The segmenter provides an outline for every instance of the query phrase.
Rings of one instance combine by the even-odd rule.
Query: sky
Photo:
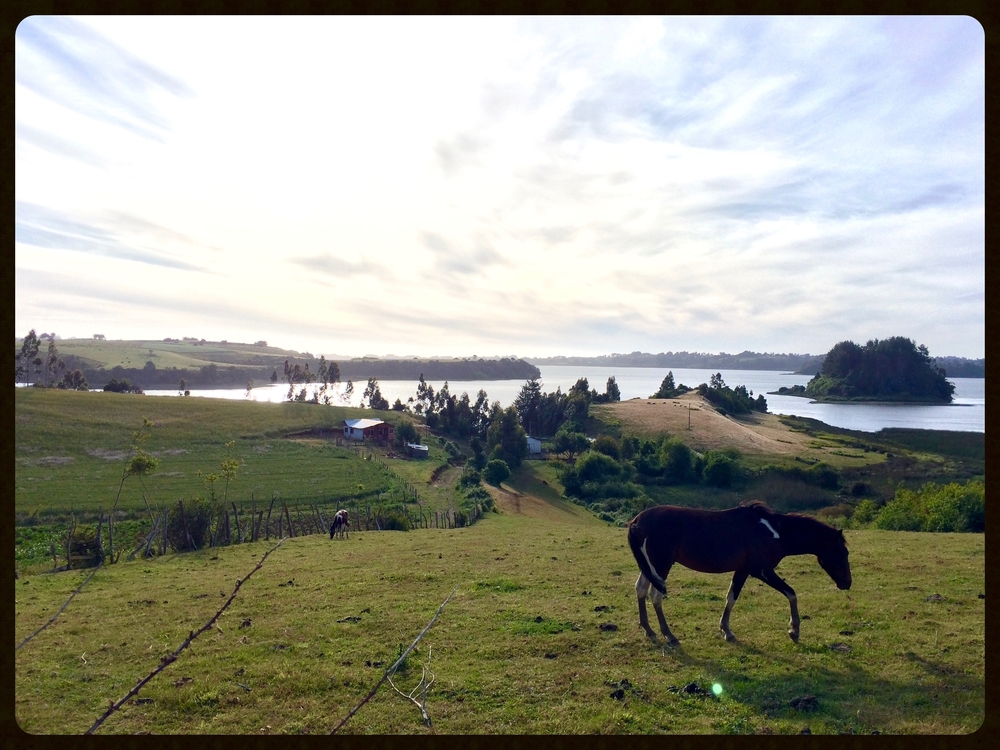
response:
[[[255,340],[319,356],[581,356],[644,351],[825,353],[839,341],[907,336],[937,356],[985,357],[985,43],[981,24],[969,17],[68,17],[34,16],[21,21],[15,36],[15,337],[34,329],[65,338]]]

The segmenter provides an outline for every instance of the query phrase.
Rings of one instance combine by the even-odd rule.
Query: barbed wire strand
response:
[[[388,668],[381,678],[362,701],[353,708],[329,734],[334,734],[362,707],[373,697],[384,682],[389,679],[398,667],[415,647],[437,620],[443,609],[458,589],[457,584],[450,595],[444,600],[431,620],[420,633],[415,640],[403,653],[392,666]]]
[[[15,651],[19,650],[24,645],[54,622],[58,617],[68,606],[73,599],[80,591],[93,577],[103,564],[103,559],[94,569],[90,574],[72,593],[67,600],[57,612],[45,623],[15,646]]]
[[[234,600],[241,587],[255,572],[261,568],[267,557],[285,541],[284,537],[276,545],[266,552],[256,566],[243,578],[237,581],[235,588],[229,598],[210,620],[197,631],[191,631],[185,641],[172,653],[162,658],[160,663],[152,672],[142,679],[123,697],[119,701],[111,703],[103,715],[89,728],[85,734],[93,734],[110,715],[116,711],[138,692],[147,683],[160,672],[177,659],[181,652],[187,648],[197,637],[214,626],[216,621]]]

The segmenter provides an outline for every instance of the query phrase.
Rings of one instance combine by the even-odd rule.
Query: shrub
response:
[[[714,451],[710,451],[706,454],[702,476],[706,484],[720,488],[729,487],[734,479],[736,466],[733,460],[721,453]]]
[[[466,465],[459,479],[459,486],[462,488],[475,487],[480,484],[482,477],[481,473],[472,466],[470,465]]]
[[[592,446],[593,450],[608,456],[613,459],[620,460],[621,456],[621,450],[618,442],[613,437],[606,435],[599,435],[595,440]]]
[[[169,514],[167,526],[167,538],[170,545],[174,550],[178,552],[204,548],[206,542],[214,513],[211,504],[201,497],[197,497],[185,504],[181,500]]]
[[[694,454],[686,444],[678,438],[669,438],[660,449],[660,461],[664,478],[677,483],[683,482],[693,476],[694,472],[693,460]]]
[[[889,530],[946,532],[985,532],[985,483],[981,480],[973,480],[963,485],[956,483],[940,486],[934,483],[927,484],[917,491],[902,489],[897,490],[895,497],[881,509],[871,522],[875,528]]]
[[[510,470],[506,462],[500,459],[492,459],[487,464],[482,474],[483,479],[491,485],[498,486],[510,476]]]
[[[391,510],[386,512],[384,516],[379,521],[379,525],[382,530],[387,530],[410,531],[410,519],[405,515],[395,510]]]

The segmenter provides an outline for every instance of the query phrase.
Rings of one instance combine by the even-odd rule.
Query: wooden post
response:
[[[193,550],[195,547],[194,542],[189,532],[186,522],[186,518],[183,509],[183,502],[179,500],[179,509],[182,521],[182,525],[189,548]]]
[[[163,534],[162,537],[162,550],[161,555],[165,555],[167,551],[168,545],[168,511],[164,510]]]
[[[97,533],[96,540],[96,544],[97,548],[101,551],[103,557],[103,549],[101,541],[101,536],[103,520],[103,511],[99,509],[99,517]],[[109,520],[109,528],[110,526],[110,518]],[[109,536],[110,534],[110,527],[109,529]]]
[[[237,530],[237,542],[242,544],[243,540],[243,534],[238,515],[238,511],[234,501],[232,505],[234,513],[234,520]]]
[[[288,527],[289,536],[292,538],[295,536],[294,529],[292,522],[290,518],[290,514],[288,510],[287,504],[283,501],[283,506]]]
[[[274,493],[272,493],[272,497],[270,505],[268,510],[267,517],[267,521],[265,525],[265,529],[266,541],[269,541],[269,526],[272,509],[275,501]]]
[[[283,529],[282,525],[283,519],[281,512],[279,512],[278,519],[278,524],[277,535],[279,539],[283,538]]]

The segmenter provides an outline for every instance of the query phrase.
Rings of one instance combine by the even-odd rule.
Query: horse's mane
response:
[[[739,507],[743,507],[753,509],[769,517],[775,516],[797,520],[803,520],[826,527],[834,528],[812,516],[806,514],[793,512],[784,513],[771,509],[765,502],[758,500],[741,502]]]

